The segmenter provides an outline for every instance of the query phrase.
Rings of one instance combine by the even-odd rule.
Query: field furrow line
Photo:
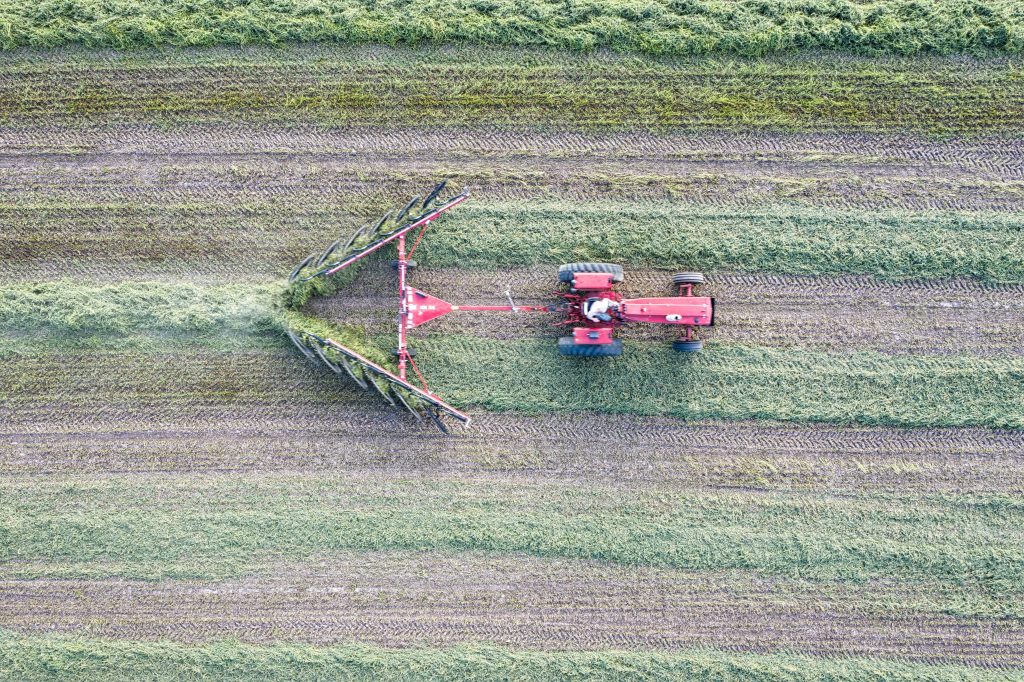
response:
[[[389,646],[447,646],[469,642],[542,649],[652,649],[666,651],[703,647],[745,652],[784,649],[817,655],[868,655],[921,661],[1020,666],[1024,632],[1017,620],[939,614],[943,597],[932,585],[870,583],[862,586],[759,578],[741,573],[717,574],[611,566],[585,561],[545,560],[523,556],[381,552],[314,556],[309,564],[280,563],[239,581],[0,580],[0,603],[6,616],[4,625],[25,632],[87,632],[91,635],[136,640],[170,639],[197,644],[230,635],[251,643],[298,641],[322,645],[354,639]]]

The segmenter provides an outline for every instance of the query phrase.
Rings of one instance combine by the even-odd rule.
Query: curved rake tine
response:
[[[294,282],[297,277],[302,270],[312,261],[316,254],[312,254],[307,257],[293,270],[289,276],[289,282]]]
[[[391,218],[392,212],[390,211],[385,214],[379,220],[375,225],[370,232],[371,235],[377,235],[381,229],[387,222]]]
[[[421,195],[416,195],[403,207],[394,219],[395,224],[400,224],[412,208],[419,202]]]
[[[422,417],[401,394],[393,385],[389,385],[391,394],[414,416],[417,422],[422,421]]]
[[[433,200],[435,200],[445,187],[448,179],[445,179],[440,182],[428,196],[427,196],[422,205],[425,210]]]
[[[368,226],[368,224],[364,224],[353,232],[349,239],[346,243],[342,250],[343,252],[347,252],[348,250],[359,236],[364,233]]]
[[[331,255],[335,251],[339,245],[341,240],[338,239],[328,247],[315,263],[316,267],[320,267]]]
[[[289,329],[286,332],[288,336],[295,346],[309,359],[315,361],[315,357],[306,345],[300,341],[296,334]]]
[[[341,374],[342,370],[329,359],[324,352],[322,347],[318,344],[313,347],[313,350],[323,363],[336,374]]]
[[[368,378],[369,384],[373,386],[382,397],[392,406],[397,406],[394,400],[388,393],[388,391],[381,389],[374,376],[369,376]]]
[[[355,382],[358,385],[364,390],[367,390],[369,387],[366,379],[357,375],[346,358],[342,357],[339,362],[341,366]]]
[[[445,435],[450,435],[450,432],[448,428],[441,419],[438,411],[427,409],[426,413],[437,428]]]

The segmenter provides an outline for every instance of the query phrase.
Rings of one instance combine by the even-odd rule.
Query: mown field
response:
[[[902,3],[652,3],[647,7],[535,3],[537,14],[518,21],[503,3],[449,3],[450,21],[432,33],[418,3],[399,24],[359,3],[281,4],[271,18],[246,5],[227,19],[216,3],[0,5],[0,260],[0,679],[875,679],[1024,680],[1024,100],[1018,10],[1013,3]],[[556,331],[541,317],[451,316],[416,331],[412,342],[433,389],[474,416],[473,428],[445,437],[304,359],[282,334],[281,299],[288,271],[303,257],[444,176],[473,198],[434,226],[417,254],[416,287],[462,303],[547,301],[559,262],[621,261],[628,295],[667,294],[672,271],[705,270],[720,313],[700,356],[674,355],[664,329],[627,330],[625,357],[610,363],[574,362],[555,354]],[[310,301],[304,312],[340,326],[379,357],[393,344],[393,277],[384,259],[372,260],[339,295]],[[677,29],[700,18],[717,43]],[[300,39],[312,44],[247,45]]]

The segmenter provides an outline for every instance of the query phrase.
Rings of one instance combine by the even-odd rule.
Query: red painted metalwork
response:
[[[580,272],[574,274],[572,285],[574,289],[581,291],[594,292],[592,291],[610,290],[613,286],[613,275],[609,273],[584,273]]]
[[[621,313],[624,321],[660,324],[706,326],[710,325],[712,303],[710,297],[681,296],[669,298],[648,298],[626,299],[621,302]]]
[[[429,404],[439,408],[468,425],[471,420],[469,416],[446,403],[429,391],[417,387],[358,353],[328,338],[325,340],[328,345],[347,357],[356,361],[361,365],[369,369],[374,373],[407,390]]]
[[[467,199],[469,195],[465,193],[460,195],[426,215],[394,232],[389,234],[371,246],[341,261],[325,271],[316,273],[311,277],[322,276],[329,276],[334,274],[399,238],[403,237],[412,230],[421,227],[425,228],[439,216]]]
[[[614,327],[610,326],[595,326],[591,327],[574,327],[573,332],[574,342],[581,345],[602,345],[612,343],[613,337]]]

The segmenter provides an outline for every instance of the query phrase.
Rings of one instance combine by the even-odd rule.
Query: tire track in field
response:
[[[994,666],[1024,666],[1024,631],[1019,620],[941,614],[941,593],[922,585],[873,583],[852,585],[757,577],[742,573],[701,573],[505,555],[379,552],[316,556],[301,564],[273,564],[249,578],[228,582],[93,580],[0,580],[0,607],[4,627],[30,632],[71,632],[133,640],[171,639],[192,644],[230,636],[249,642],[301,641],[321,645],[355,639],[388,646],[448,646],[473,642],[542,649],[637,649],[674,650],[702,647],[740,651],[792,650],[817,655],[877,656]]]
[[[584,414],[534,416],[510,414],[476,414],[472,428],[444,436],[396,411],[366,399],[364,393],[341,394],[344,404],[326,405],[301,401],[271,405],[253,400],[160,408],[139,406],[105,407],[64,405],[59,401],[20,409],[0,408],[0,475],[13,476],[162,472],[360,471],[384,481],[398,476],[419,475],[532,482],[553,481],[677,490],[733,487],[792,490],[825,488],[835,492],[1024,492],[1024,433],[983,429],[908,429],[778,425],[750,422],[684,422],[668,418]]]
[[[134,125],[114,130],[50,128],[0,130],[0,193],[117,203],[128,195],[154,203],[275,201],[299,197],[327,198],[381,192],[399,195],[420,190],[432,179],[444,174],[492,199],[515,199],[541,196],[583,200],[598,198],[684,198],[690,202],[738,204],[793,199],[824,206],[967,210],[1024,208],[1024,140],[1008,138],[937,141],[907,135],[726,133],[654,135],[646,132],[595,134],[471,129],[452,131],[394,129],[283,129],[253,123],[248,126],[193,126],[169,131]]]
[[[872,350],[887,353],[927,354],[1024,355],[1024,286],[987,286],[968,280],[892,283],[866,277],[825,277],[714,273],[700,293],[716,297],[716,326],[702,335],[721,342],[841,351]],[[411,276],[412,285],[457,304],[504,304],[506,288],[513,292],[516,302],[525,305],[549,303],[557,286],[555,266],[538,266],[497,271],[417,268]],[[326,299],[314,299],[309,308],[316,314],[333,320],[361,323],[376,332],[386,333],[394,324],[393,273],[383,261],[366,268],[342,294]],[[564,332],[551,325],[558,317],[541,313],[489,313],[457,312],[430,324],[412,334],[445,333],[465,333],[494,338],[555,337]],[[629,267],[621,291],[627,297],[673,294],[669,272]],[[636,325],[624,328],[622,338],[670,341],[674,335],[670,327]]]

